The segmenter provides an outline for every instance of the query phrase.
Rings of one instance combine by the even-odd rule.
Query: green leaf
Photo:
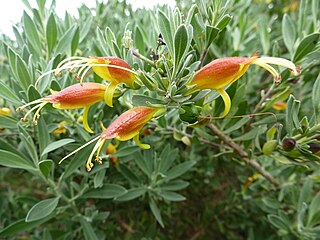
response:
[[[148,103],[148,102],[152,104],[163,104],[163,100],[162,102],[161,100],[154,98],[143,95],[135,94],[137,95],[133,95],[132,100],[133,105],[138,106],[151,106]]]
[[[161,215],[160,211],[155,202],[153,199],[150,199],[149,206],[158,223],[162,226],[160,227],[164,227],[164,225]]]
[[[71,55],[74,55],[77,49],[79,43],[80,33],[79,27],[77,27],[75,31],[74,35],[72,39],[71,46]]]
[[[259,132],[259,128],[254,128],[248,132],[233,139],[235,141],[247,141],[252,139],[256,137]]]
[[[108,199],[112,199],[124,194],[126,191],[127,190],[123,187],[119,185],[115,184],[104,184],[103,187],[95,189],[92,189],[88,191],[81,196],[81,198],[91,198]]]
[[[179,64],[185,53],[188,49],[187,50],[188,37],[188,33],[185,25],[183,24],[181,25],[180,25],[175,34],[174,41],[174,65],[177,70]]]
[[[25,159],[20,156],[5,150],[0,150],[0,165],[12,168],[18,168],[28,170],[36,170],[33,164],[29,161]]]
[[[186,188],[189,184],[190,183],[182,180],[173,180],[175,181],[171,181],[167,183],[165,183],[160,186],[161,188],[161,190],[166,191],[176,191]]]
[[[217,37],[220,30],[217,28],[207,25],[206,28],[205,32],[206,38],[206,42],[209,44],[211,44],[215,39]]]
[[[55,17],[54,13],[51,13],[48,19],[46,27],[46,37],[48,50],[49,56],[52,52],[53,48],[54,48],[57,41],[57,34],[58,34],[57,30],[57,26]]]
[[[112,154],[113,157],[123,157],[131,155],[136,152],[140,150],[141,149],[137,146],[128,146],[124,147],[118,150],[116,153]]]
[[[47,178],[49,175],[53,165],[53,161],[51,160],[43,160],[39,162],[39,168],[43,175]]]
[[[45,118],[40,118],[36,127],[37,129],[38,142],[39,146],[39,151],[42,152],[47,146],[50,140],[49,131],[46,123],[44,119]]]
[[[319,119],[320,115],[320,83],[320,74],[319,74],[313,86],[312,91],[312,101],[314,110],[316,114],[316,119]]]
[[[165,173],[171,166],[176,158],[177,158],[179,151],[178,149],[170,150],[169,144],[168,146],[167,144],[161,153],[160,158],[160,162],[158,167],[158,171],[162,173]]]
[[[173,34],[171,29],[171,25],[169,20],[165,14],[160,10],[158,10],[158,26],[159,24],[160,31],[168,49],[169,53],[173,58],[174,55],[173,38]]]
[[[43,156],[45,154],[55,150],[70,143],[75,142],[75,140],[74,139],[70,139],[66,138],[68,139],[62,139],[55,142],[49,144],[43,151],[41,155]]]
[[[14,93],[12,89],[9,88],[8,84],[3,83],[5,82],[0,81],[0,97],[1,97],[15,104],[15,105],[19,105],[21,104],[21,100],[18,98],[17,94]]]
[[[298,117],[299,110],[300,106],[300,101],[296,100],[294,96],[292,95],[290,95],[288,101],[287,100],[286,115],[286,129],[288,133],[289,137],[291,137],[293,133],[294,129],[296,129],[300,127],[300,123]]]
[[[24,12],[23,15],[23,20],[24,28],[27,38],[31,45],[35,48],[38,53],[40,53],[41,46],[37,28],[34,22],[26,12]]]
[[[129,184],[137,185],[141,185],[141,181],[139,177],[129,168],[125,165],[127,164],[119,164],[119,172],[131,183]]]
[[[0,116],[0,128],[11,128],[15,129],[17,126],[17,122],[19,122],[15,119],[9,116],[1,115]]]
[[[222,30],[231,22],[232,18],[232,16],[228,14],[225,15],[220,19],[216,25],[217,28],[221,30]]]
[[[33,101],[37,99],[40,99],[41,97],[40,93],[37,90],[33,85],[30,85],[28,88],[28,95],[27,93],[29,101],[29,102]]]
[[[183,163],[182,163],[174,167],[168,171],[166,175],[166,179],[173,179],[178,177],[182,175],[189,170],[194,166],[196,162],[194,161],[188,161]]]
[[[296,27],[290,15],[286,14],[285,14],[283,18],[282,25],[282,34],[284,42],[287,48],[292,55],[293,51],[294,44],[296,40]]]
[[[312,33],[304,38],[300,43],[294,55],[293,62],[297,62],[299,61],[309,53],[313,51],[318,43],[320,33]]]
[[[230,133],[238,129],[247,123],[250,119],[249,117],[244,117],[242,118],[230,127],[225,130],[224,131],[225,135],[226,134]]]
[[[139,153],[140,154],[136,154],[134,157],[135,162],[137,165],[142,171],[146,176],[150,177],[152,173],[152,169],[150,167],[147,163],[147,161],[149,161],[152,159],[146,159]]]
[[[94,181],[94,188],[99,188],[103,186],[103,181],[105,177],[106,171],[106,169],[101,169],[101,170],[97,172],[94,176],[93,183]]]
[[[159,196],[160,196],[164,199],[170,201],[184,201],[186,198],[183,196],[177,193],[170,191],[161,191],[160,193],[159,191]]]
[[[136,188],[132,188],[128,190],[128,191],[121,195],[117,197],[116,198],[117,201],[127,201],[132,200],[141,196],[146,193],[147,190],[146,187],[140,187]]]
[[[58,204],[59,200],[59,199],[57,196],[56,198],[52,198],[40,201],[31,208],[28,213],[25,221],[28,222],[36,221],[40,219],[44,218],[48,216],[54,211]]]
[[[20,84],[25,88],[23,89],[27,90],[31,83],[31,78],[27,65],[22,58],[18,55],[17,54],[16,61],[16,67],[17,77],[19,81],[19,85]]]
[[[142,32],[139,26],[137,26],[135,30],[134,41],[135,46],[139,51],[139,53],[144,54],[146,46],[145,43]]]
[[[70,161],[70,162],[66,168],[66,169],[63,174],[63,179],[65,179],[74,173],[80,166],[84,166],[87,159],[92,150],[92,148],[89,148],[89,147],[85,149],[80,151],[77,153],[75,155],[71,160],[66,160],[62,163],[63,165],[66,161]]]
[[[80,41],[79,39],[80,44],[83,40],[85,40],[89,32],[90,32],[93,21],[93,19],[91,16],[90,18],[86,20],[84,24],[81,25],[80,36]]]
[[[85,220],[81,220],[81,223],[85,239],[88,240],[99,240],[99,239],[96,234],[94,229],[93,228],[91,224],[90,224]]]
[[[268,214],[268,219],[270,223],[276,227],[276,228],[281,229],[288,231],[290,231],[290,227],[286,225],[285,221],[283,221],[280,217],[276,215],[270,214],[269,216]]]
[[[313,183],[312,179],[308,178],[307,178],[300,192],[297,209],[299,215],[299,212],[301,212],[304,206],[303,205],[307,203],[311,200],[312,196],[312,189]]]
[[[55,51],[56,53],[60,53],[64,54],[70,50],[71,48],[71,44],[74,37],[75,32],[77,28],[77,26],[75,25],[73,25],[64,33],[58,41],[58,43]]]
[[[320,219],[320,193],[319,191],[315,197],[314,196],[309,207],[308,214],[308,226],[313,226],[311,225],[316,224],[318,223],[314,220],[317,220],[316,217],[318,216],[318,222]]]
[[[37,227],[43,223],[44,223],[51,219],[54,215],[52,214],[50,215],[37,221],[30,222],[26,222],[25,219],[25,218],[19,220],[0,230],[0,237],[7,237],[17,235],[17,233],[24,231],[26,231],[34,228]]]

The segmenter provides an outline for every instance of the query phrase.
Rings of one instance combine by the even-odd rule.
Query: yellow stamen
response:
[[[216,89],[216,90],[221,96],[224,102],[225,106],[225,107],[223,114],[218,118],[223,118],[229,113],[231,106],[231,101],[229,96],[227,92],[223,89]]]
[[[21,111],[28,106],[35,104],[38,104],[34,106],[28,111],[27,112],[21,120],[26,121],[27,121],[27,116],[31,113],[36,109],[38,110],[34,113],[33,122],[36,126],[38,120],[40,116],[40,114],[39,114],[42,108],[48,103],[45,99],[41,98],[42,99],[38,99],[22,106],[17,108],[17,111]]]
[[[82,118],[83,122],[83,125],[85,130],[90,133],[94,133],[92,129],[89,127],[88,120],[88,113],[91,106],[91,105],[84,108],[83,119]]]
[[[92,160],[93,156],[97,150],[102,146],[105,141],[105,140],[100,138],[95,145],[93,149],[88,158],[86,165],[87,170],[90,171],[91,171],[92,168],[94,164],[93,165]]]
[[[97,136],[97,137],[91,140],[85,144],[75,150],[60,160],[59,163],[60,164],[66,159],[73,155],[82,149],[86,147],[92,143],[96,141],[101,137],[99,136]]]
[[[277,65],[285,67],[291,70],[292,74],[295,76],[299,75],[300,73],[300,67],[295,65],[290,61],[282,58],[272,57],[260,57],[262,58],[258,58],[253,62],[256,63],[264,63]]]
[[[85,75],[90,69],[92,67],[96,67],[96,66],[120,69],[134,74],[137,75],[139,74],[130,69],[123,67],[115,65],[109,64],[99,64],[91,63],[95,60],[93,59],[87,59],[85,60],[79,60],[72,62],[68,62],[67,64],[61,65],[59,64],[56,69],[51,70],[43,74],[36,80],[35,85],[36,90],[37,88],[37,86],[40,80],[46,76],[52,73],[55,73],[55,75],[58,75],[62,70],[78,68],[82,68],[78,71],[81,73],[82,71],[82,74],[80,78],[80,83],[82,83],[82,81]],[[86,67],[88,68],[84,70],[82,67]],[[79,72],[77,75],[79,76]]]
[[[100,157],[100,153],[103,146],[106,140],[104,139],[103,138],[100,144],[98,150],[97,148],[96,159],[94,160],[100,164],[102,164],[102,158]]]
[[[274,80],[276,84],[279,84],[281,81],[281,77],[280,75],[273,67],[266,63],[260,62],[255,62],[253,63],[265,69],[269,72],[274,76]]]

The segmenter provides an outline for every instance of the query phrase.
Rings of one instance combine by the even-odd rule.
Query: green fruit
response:
[[[182,106],[180,110],[180,114],[179,116],[182,121],[193,124],[199,120],[198,117],[199,116],[201,111],[201,107],[193,105],[184,105],[186,106]]]

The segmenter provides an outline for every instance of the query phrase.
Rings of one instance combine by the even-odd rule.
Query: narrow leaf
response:
[[[42,155],[43,156],[45,154],[55,150],[70,143],[75,142],[75,140],[73,139],[62,139],[60,140],[59,140],[55,142],[51,143],[43,150]]]
[[[4,150],[0,150],[0,165],[12,168],[18,168],[28,170],[35,170],[35,168],[33,164],[29,161],[25,159],[20,156]]]
[[[48,216],[54,211],[58,204],[59,200],[58,196],[57,198],[54,198],[43,200],[34,205],[29,211],[26,217],[26,222],[30,222],[38,220],[44,218]]]

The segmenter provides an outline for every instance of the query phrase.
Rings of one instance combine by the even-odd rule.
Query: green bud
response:
[[[270,140],[266,142],[263,147],[262,151],[265,155],[270,156],[275,149],[276,149],[277,145],[278,145],[277,140]]]

